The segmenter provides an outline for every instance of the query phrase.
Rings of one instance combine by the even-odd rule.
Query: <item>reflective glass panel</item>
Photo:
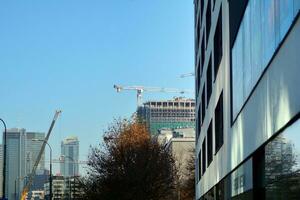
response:
[[[273,0],[264,0],[263,3],[263,9],[264,11],[262,17],[263,22],[262,20],[263,25],[262,28],[263,40],[262,38],[263,44],[263,51],[264,49],[263,58],[263,65],[266,66],[270,60],[275,50],[276,41],[275,36],[275,1]]]
[[[248,6],[245,12],[243,25],[244,35],[244,54],[243,58],[244,60],[243,71],[244,81],[243,79],[244,91],[244,95],[243,93],[244,98],[251,92],[252,86],[251,82],[252,80],[252,71],[251,52],[251,29],[250,22],[251,24],[250,17],[251,17],[250,12],[251,11],[249,7]]]
[[[300,199],[300,121],[298,120],[281,134],[274,139],[266,145],[265,150],[265,171],[266,193],[266,199]]]
[[[253,188],[252,167],[252,159],[250,159],[247,161],[231,174],[231,193],[232,197],[245,192],[252,189]]]
[[[279,6],[280,6],[279,10],[280,14],[280,39],[282,40],[285,35],[287,32],[292,22],[293,18],[293,1],[291,0],[279,0],[280,2]]]
[[[251,2],[250,0],[251,11],[252,9],[251,16],[251,33],[252,39],[251,51],[252,59],[252,76],[254,83],[257,81],[261,73],[262,63],[261,64],[262,56],[262,51],[261,32],[262,28],[261,23],[261,6],[263,2],[264,1],[258,0],[252,0]]]

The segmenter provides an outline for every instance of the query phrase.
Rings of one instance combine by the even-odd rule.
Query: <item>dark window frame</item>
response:
[[[210,164],[213,160],[213,134],[212,125],[212,121],[211,119],[207,132],[207,166],[208,168]]]
[[[207,97],[207,106],[205,107],[208,107],[212,93],[213,82],[212,79],[212,57],[210,54],[209,62],[207,66],[206,75],[206,83],[207,93],[206,91]]]
[[[222,10],[222,6],[221,4],[218,17],[217,24],[214,35],[214,49],[213,47],[214,55],[214,81],[215,81],[219,70],[221,61],[223,56],[223,34],[222,36],[223,29],[222,25],[223,21]]]
[[[202,176],[202,173],[201,168],[202,170],[201,166],[202,162],[201,161],[202,157],[201,159],[201,151],[200,149],[198,156],[198,183],[200,181]]]
[[[209,37],[211,28],[211,1],[207,1],[206,12],[205,17],[205,21],[206,37],[206,50],[208,46]]]
[[[215,118],[214,116],[215,122],[214,126],[215,128],[215,154],[217,154],[217,153],[223,145],[224,143],[224,110],[223,95],[223,91],[222,91],[219,97],[218,102],[215,109]]]
[[[205,117],[206,107],[205,95],[206,91],[206,84],[204,84],[203,87],[201,97],[201,124],[203,125]]]
[[[202,152],[202,174],[203,176],[206,170],[206,140],[205,137],[202,143],[202,150],[201,148]]]

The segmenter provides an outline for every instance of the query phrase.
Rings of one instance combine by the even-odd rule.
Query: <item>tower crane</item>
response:
[[[36,173],[36,170],[41,158],[43,153],[45,149],[45,147],[51,133],[56,121],[59,116],[59,115],[61,112],[61,110],[57,110],[55,113],[55,114],[49,129],[43,143],[40,151],[38,155],[34,165],[30,174],[28,178],[29,178],[27,183],[26,184],[23,189],[22,194],[21,200],[24,200],[27,194],[28,193],[33,182],[33,179]]]
[[[191,90],[179,89],[175,88],[171,88],[155,87],[136,86],[128,86],[114,85],[114,89],[115,88],[117,92],[120,92],[124,90],[135,90],[137,93],[137,106],[141,106],[142,102],[142,93],[145,92],[154,92],[171,93],[178,93],[182,94],[189,93],[193,93],[193,91]]]

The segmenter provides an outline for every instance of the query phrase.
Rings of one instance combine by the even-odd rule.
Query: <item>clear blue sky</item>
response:
[[[193,89],[194,85],[193,77],[182,79],[178,78],[179,74],[193,72],[194,60],[193,0],[61,0],[42,1],[34,0],[21,1],[2,0],[0,4],[0,87],[1,91],[0,110],[0,116],[6,121],[9,128],[16,127],[22,127],[28,130],[46,132],[50,125],[55,109],[60,108],[63,112],[51,136],[50,143],[54,149],[54,157],[58,158],[60,151],[60,143],[66,136],[77,135],[80,141],[80,159],[85,160],[88,153],[89,146],[98,144],[104,129],[116,117],[124,117],[129,116],[136,110],[136,96],[135,92],[116,93],[112,84],[172,87]],[[144,100],[155,99],[166,99],[175,96],[175,94],[144,93]]]

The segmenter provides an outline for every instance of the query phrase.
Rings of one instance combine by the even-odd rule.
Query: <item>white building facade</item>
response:
[[[299,14],[300,0],[247,0],[243,1],[227,0],[195,0],[195,47],[196,123],[197,130],[196,147],[196,199],[300,199],[300,91],[299,87],[300,61],[300,19]]]

